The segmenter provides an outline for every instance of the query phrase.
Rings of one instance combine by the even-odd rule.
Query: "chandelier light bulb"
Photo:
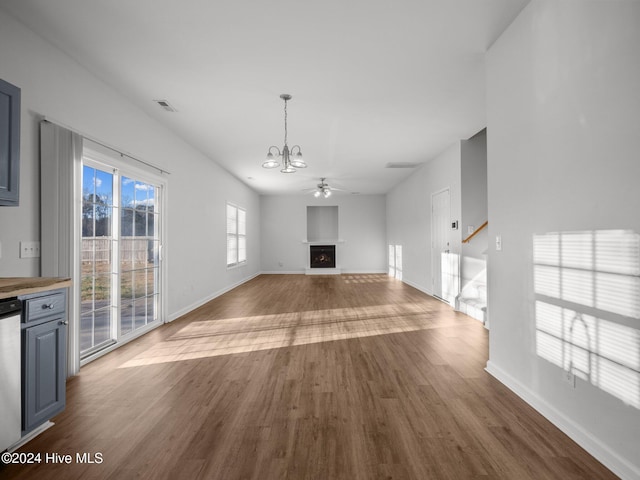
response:
[[[266,161],[261,165],[265,168],[275,168],[279,166],[279,162],[274,157],[273,153],[270,152],[267,154]]]

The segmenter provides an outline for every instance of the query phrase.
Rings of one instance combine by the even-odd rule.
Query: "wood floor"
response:
[[[22,448],[21,452],[72,454],[73,464],[12,465],[0,470],[0,478],[41,479],[290,479],[507,479],[511,480],[572,479],[609,479],[618,478],[483,370],[488,357],[488,332],[476,321],[386,275],[350,275],[334,276],[262,275],[181,318],[83,367],[67,384],[67,410],[54,419],[55,425]],[[77,464],[75,455],[101,453],[101,464]]]

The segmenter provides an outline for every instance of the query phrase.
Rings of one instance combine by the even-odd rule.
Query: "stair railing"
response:
[[[462,243],[467,243],[482,230],[488,225],[488,221],[486,221],[471,234],[466,238],[463,241],[462,239]]]

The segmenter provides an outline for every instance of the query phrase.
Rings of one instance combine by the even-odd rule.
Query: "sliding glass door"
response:
[[[115,315],[115,303],[113,288],[117,269],[113,262],[114,258],[115,242],[113,235],[114,212],[117,208],[114,204],[114,173],[83,165],[83,172],[81,262],[81,275],[80,346],[81,356],[91,353],[115,342],[116,334],[113,328]]]
[[[150,183],[123,176],[121,180],[120,249],[120,297],[121,301],[120,316],[120,330],[123,335],[149,324],[157,320],[159,269],[158,253],[160,244],[157,227],[159,223],[159,213],[156,208],[157,187]]]
[[[161,218],[160,201],[162,189],[159,184],[141,174],[130,174],[110,165],[84,157],[82,171],[83,203],[82,214],[80,355],[84,359],[103,349],[137,334],[159,322],[160,294],[160,279]]]

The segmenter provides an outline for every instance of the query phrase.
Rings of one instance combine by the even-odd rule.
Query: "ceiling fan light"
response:
[[[315,198],[319,198],[321,194],[321,192],[317,190],[317,191],[314,192],[314,196]]]
[[[325,188],[323,192],[325,198],[327,198],[332,195],[330,194],[332,193],[330,189],[326,188]]]
[[[295,168],[294,168],[290,165],[289,165],[279,171],[282,173],[292,173],[296,172]]]

